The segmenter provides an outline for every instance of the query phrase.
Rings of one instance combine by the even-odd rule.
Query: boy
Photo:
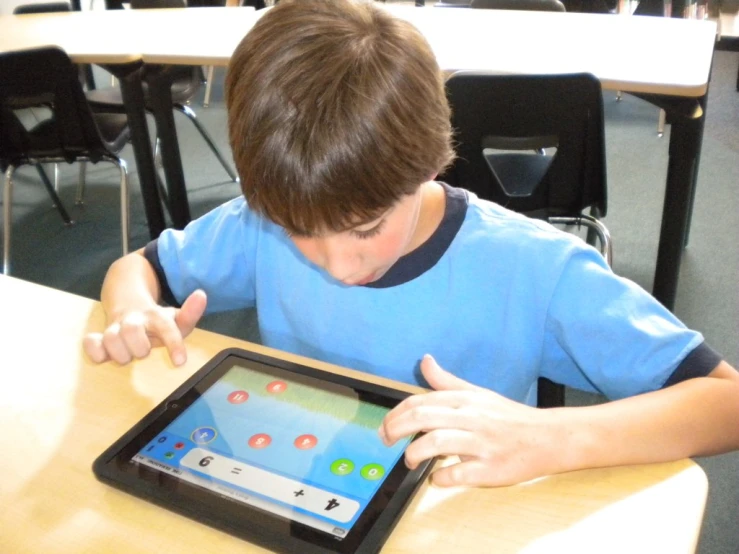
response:
[[[105,280],[101,297],[109,320],[106,332],[85,337],[85,348],[92,360],[125,363],[147,355],[154,344],[165,344],[175,365],[185,362],[184,341],[207,307],[212,311],[257,306],[262,340],[269,346],[410,383],[427,383],[436,391],[406,399],[387,416],[379,433],[387,444],[424,429],[428,433],[407,448],[406,463],[413,468],[420,460],[439,455],[460,455],[460,462],[435,472],[434,481],[441,485],[506,485],[553,473],[589,467],[662,461],[739,449],[739,374],[706,345],[699,333],[691,331],[635,284],[613,275],[599,254],[577,238],[432,180],[452,159],[450,122],[442,77],[428,44],[412,26],[396,19],[369,2],[305,0],[281,3],[263,16],[234,52],[226,82],[230,140],[245,196],[222,205],[180,231],[168,230],[144,249],[114,262]],[[541,410],[532,407],[539,376],[582,389],[602,392],[615,401],[600,406]]]

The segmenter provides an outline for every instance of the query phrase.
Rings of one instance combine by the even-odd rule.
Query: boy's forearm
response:
[[[158,304],[160,299],[160,288],[154,270],[143,255],[143,250],[138,250],[119,259],[111,265],[104,280],[101,295],[101,301],[109,320],[116,319],[118,315],[125,311],[136,310],[145,310]]]
[[[559,471],[675,460],[695,456],[715,454],[739,449],[739,379],[714,376],[717,372],[723,375],[737,374],[732,367],[723,361],[709,377],[691,379],[661,390],[596,406],[558,409],[556,416],[560,421],[560,445],[568,445],[560,450]]]

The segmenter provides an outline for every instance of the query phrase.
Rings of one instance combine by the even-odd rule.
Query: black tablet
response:
[[[272,550],[289,553],[361,553],[378,552],[429,469],[431,461],[412,471],[405,466],[402,456],[411,438],[387,448],[380,440],[377,431],[386,413],[409,393],[238,349],[227,350],[216,356],[99,457],[92,468],[101,481]]]

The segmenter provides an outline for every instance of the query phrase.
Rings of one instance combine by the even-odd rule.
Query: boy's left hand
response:
[[[514,484],[560,471],[559,460],[566,448],[566,439],[557,423],[556,410],[541,410],[512,401],[490,390],[473,385],[442,369],[431,356],[426,355],[421,363],[421,372],[435,391],[409,397],[397,406],[385,417],[379,433],[385,444],[390,445],[403,437],[422,432],[427,433],[411,443],[405,452],[406,465],[413,469],[422,461],[436,456],[457,455],[462,461],[435,471],[432,478],[434,483],[441,486],[500,486]]]

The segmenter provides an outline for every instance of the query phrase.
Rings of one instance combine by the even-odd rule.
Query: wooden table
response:
[[[0,415],[3,422],[3,454],[0,458],[0,552],[12,554],[186,552],[263,552],[245,542],[125,494],[96,481],[90,465],[101,452],[221,349],[236,346],[277,355],[332,371],[345,372],[382,383],[390,382],[197,329],[188,339],[189,362],[179,369],[171,366],[163,349],[157,349],[150,357],[124,366],[92,364],[83,354],[80,341],[87,330],[102,330],[105,317],[98,302],[0,275],[0,302],[2,317],[0,357]],[[383,553],[548,553],[689,553],[695,550],[706,500],[707,482],[704,472],[689,459],[672,463],[573,472],[511,487],[492,489],[442,489],[425,484],[395,529]]]
[[[430,43],[444,71],[481,70],[499,73],[556,73],[586,71],[596,75],[605,89],[629,92],[647,100],[665,110],[671,126],[666,186],[653,291],[654,296],[670,309],[674,306],[682,253],[687,242],[705,119],[705,106],[716,31],[715,22],[649,17],[624,17],[595,14],[425,8],[391,5],[387,9],[417,26]],[[118,55],[135,53],[147,64],[226,65],[239,41],[266,10],[255,12],[242,8],[200,8],[192,9],[94,11],[29,17],[21,26],[14,16],[0,17],[0,51],[53,41],[65,48],[75,62],[116,63]],[[157,119],[175,227],[183,227],[191,218],[170,101],[171,93],[164,77],[152,87],[162,107]],[[152,200],[147,209],[151,234],[155,237],[163,227],[163,217],[153,202],[158,197],[150,154],[142,149],[135,152],[142,188]],[[149,143],[146,129],[135,130],[142,143]],[[130,94],[130,104],[141,101],[136,95]]]

